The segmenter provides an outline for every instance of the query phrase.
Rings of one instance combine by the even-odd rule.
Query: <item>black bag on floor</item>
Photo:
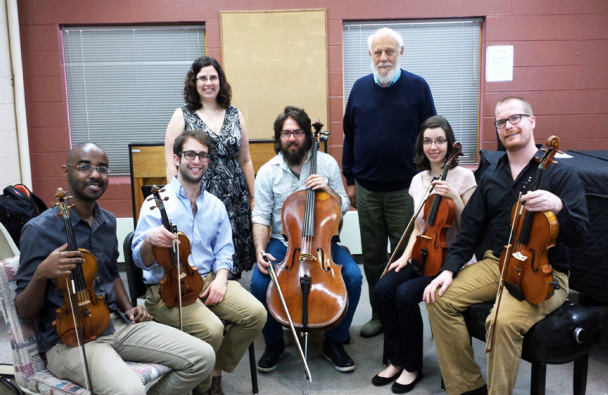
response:
[[[13,186],[7,186],[0,197],[0,221],[8,231],[15,243],[18,248],[19,246],[20,234],[23,227],[30,219],[35,217],[47,208],[43,201],[31,191],[24,184],[17,184]]]

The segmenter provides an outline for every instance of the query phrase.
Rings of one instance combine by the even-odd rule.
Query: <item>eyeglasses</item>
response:
[[[431,146],[433,143],[437,146],[442,145],[447,143],[447,139],[443,138],[438,138],[437,140],[425,139],[423,140],[423,144],[427,146]]]
[[[292,134],[295,138],[299,138],[303,136],[304,135],[304,131],[301,129],[297,129],[292,131],[288,130],[282,130],[280,133],[281,137],[284,138],[288,139]]]
[[[210,76],[201,76],[197,77],[197,81],[204,83],[208,81],[213,82],[217,81],[218,80],[218,76],[214,75]]]
[[[180,156],[183,155],[185,159],[191,161],[198,157],[201,162],[205,162],[209,161],[209,157],[207,152],[203,152],[197,153],[193,151],[183,151],[178,153]]]
[[[506,127],[506,122],[509,121],[513,126],[521,121],[521,117],[525,116],[526,117],[531,117],[531,115],[525,114],[514,114],[508,118],[495,121],[494,124],[497,129],[501,129]]]
[[[93,170],[94,169],[100,174],[105,175],[109,173],[109,167],[106,165],[95,166],[88,164],[82,164],[78,165],[66,164],[66,166],[73,167],[74,167],[80,172],[90,174]]]

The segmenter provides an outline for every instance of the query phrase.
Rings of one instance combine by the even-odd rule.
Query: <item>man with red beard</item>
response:
[[[434,103],[429,86],[423,78],[400,68],[400,59],[404,52],[403,39],[396,31],[383,27],[367,38],[373,73],[358,79],[351,90],[345,110],[343,123],[344,139],[342,165],[347,185],[346,190],[352,206],[357,208],[360,228],[363,263],[368,286],[372,315],[371,320],[361,327],[361,337],[372,337],[380,334],[383,328],[374,307],[373,290],[388,261],[387,245],[390,241],[391,252],[395,249],[414,211],[412,198],[409,194],[410,181],[418,172],[414,164],[415,144],[421,123],[436,113]]]
[[[132,307],[117,267],[118,245],[116,234],[116,217],[98,205],[97,201],[105,192],[109,179],[109,163],[105,152],[94,143],[82,143],[74,147],[69,153],[62,171],[67,183],[67,195],[70,203],[68,227],[78,247],[86,249],[95,256],[97,263],[97,277],[93,283],[95,293],[102,296],[110,311],[110,322],[97,339],[86,342],[86,356],[91,380],[89,389],[95,394],[104,395],[184,394],[210,376],[215,359],[212,347],[204,342],[174,328],[152,321],[152,317],[143,306]],[[57,311],[64,303],[62,292],[57,289],[56,282],[59,277],[69,277],[79,264],[87,263],[82,270],[88,272],[92,262],[83,260],[83,253],[78,250],[70,250],[66,242],[66,223],[59,208],[54,206],[28,222],[23,229],[20,241],[21,249],[20,264],[17,275],[17,296],[15,300],[18,313],[23,320],[38,319],[40,335],[38,343],[40,352],[45,353],[48,369],[57,377],[73,381],[84,387],[87,382],[79,347],[70,347],[62,342],[55,327]],[[147,391],[136,373],[125,364],[125,360],[164,364],[173,370],[153,384]]]
[[[282,236],[281,209],[284,201],[294,192],[307,189],[326,192],[334,196],[340,204],[343,215],[348,210],[349,202],[345,192],[338,164],[334,158],[322,152],[317,152],[317,174],[311,174],[311,153],[312,139],[311,120],[303,109],[289,106],[276,118],[274,125],[274,149],[277,155],[261,167],[256,177],[255,184],[256,203],[252,215],[254,244],[256,249],[257,263],[252,273],[251,293],[266,306],[266,291],[270,281],[268,266],[283,261],[288,245]],[[332,247],[332,256],[335,263],[342,266],[342,274],[348,294],[348,305],[345,317],[336,327],[326,332],[323,353],[339,372],[347,372],[355,370],[355,363],[345,350],[343,344],[349,341],[349,329],[361,294],[362,275],[357,265],[352,258],[342,247],[334,243]],[[282,326],[268,313],[266,324],[262,331],[266,345],[265,351],[258,363],[258,371],[269,372],[275,369],[285,349]],[[311,311],[316,306],[310,306]],[[264,258],[269,259],[269,264]]]
[[[543,154],[536,147],[533,133],[536,123],[530,104],[521,98],[507,97],[496,104],[494,124],[506,152],[496,164],[484,172],[476,189],[462,213],[460,230],[455,241],[450,247],[440,273],[427,287],[424,293],[446,391],[450,395],[464,394],[471,395],[512,395],[518,371],[524,335],[537,322],[562,305],[568,294],[569,248],[582,242],[589,226],[584,189],[581,181],[572,168],[560,163],[553,164],[544,171],[540,188],[519,197],[520,192],[530,179],[534,180],[538,166],[537,158]],[[497,318],[492,312],[486,321],[486,328],[495,327],[492,348],[488,355],[488,384],[486,388],[479,366],[476,364],[466,325],[462,314],[472,304],[495,300],[500,279],[499,258],[510,239],[511,209],[518,199],[526,210],[532,212],[552,212],[559,223],[559,233],[554,246],[548,249],[547,259],[553,270],[552,276],[560,285],[549,298],[537,304],[530,303],[511,287],[503,294]],[[492,235],[491,250],[485,252],[484,259],[470,266],[463,268],[488,233]],[[526,263],[534,258],[529,256]]]

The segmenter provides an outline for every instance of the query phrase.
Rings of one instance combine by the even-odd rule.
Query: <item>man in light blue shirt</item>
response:
[[[266,305],[266,293],[270,280],[266,258],[274,264],[281,262],[286,254],[287,244],[282,235],[281,210],[284,201],[294,192],[307,189],[326,192],[335,197],[343,214],[348,210],[350,204],[344,188],[338,164],[334,158],[322,152],[317,152],[317,170],[315,174],[311,173],[312,133],[310,119],[304,110],[289,105],[277,118],[274,124],[276,156],[261,167],[256,177],[255,184],[256,203],[252,215],[254,244],[256,249],[257,263],[252,273],[251,292],[257,299]],[[335,242],[330,249],[334,263],[342,266],[341,274],[343,278],[348,296],[348,304],[344,318],[336,327],[326,332],[323,353],[326,359],[330,360],[338,371],[347,372],[355,369],[355,363],[346,352],[343,344],[349,341],[349,329],[361,294],[362,276],[357,265],[349,254]],[[274,370],[284,352],[285,347],[281,326],[269,313],[265,327],[262,331],[266,345],[265,352],[258,362],[258,370],[265,373]],[[313,304],[308,306],[309,312],[321,307]],[[325,218],[315,218],[321,222]]]
[[[200,129],[185,132],[176,138],[173,148],[173,157],[178,173],[166,187],[161,195],[167,216],[177,228],[187,236],[191,244],[191,253],[188,258],[188,264],[196,268],[203,278],[203,289],[197,301],[182,308],[181,319],[184,331],[211,344],[216,352],[216,363],[212,372],[211,393],[221,394],[221,371],[231,372],[236,366],[249,345],[261,330],[266,320],[266,312],[263,305],[235,281],[228,281],[228,276],[232,268],[233,245],[231,227],[225,206],[220,200],[206,191],[201,181],[209,163],[209,148],[211,144],[208,136]],[[157,248],[172,248],[177,236],[161,225],[161,215],[153,200],[143,203],[133,241],[133,258],[137,266],[144,270],[144,282],[148,284],[145,305],[155,320],[175,327],[179,326],[180,308],[167,307],[160,295],[160,283],[164,276],[164,269],[156,261],[153,250]],[[206,391],[210,385],[208,381],[196,387],[200,394]],[[225,335],[222,320],[232,323]]]

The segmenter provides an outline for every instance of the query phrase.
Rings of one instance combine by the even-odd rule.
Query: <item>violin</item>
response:
[[[421,274],[432,277],[436,276],[439,272],[447,254],[448,246],[446,242],[446,235],[454,219],[455,213],[455,205],[452,199],[436,194],[428,196],[424,204],[423,218],[425,221],[424,227],[416,238],[413,248],[411,258],[412,262]],[[458,156],[462,155],[462,146],[458,141],[453,144],[451,155],[446,160],[440,180],[445,181],[449,170],[458,164]]]
[[[283,234],[289,242],[284,260],[275,265],[277,281],[285,296],[285,301],[295,327],[303,331],[314,330],[325,330],[337,326],[346,314],[346,308],[348,303],[346,287],[341,274],[341,266],[333,262],[331,254],[331,240],[339,235],[339,225],[342,217],[340,204],[334,196],[327,192],[309,189],[293,192],[283,203],[281,213]],[[290,320],[282,304],[274,282],[271,282],[267,290],[267,304],[269,312],[282,325],[287,326]],[[311,174],[317,174],[317,151],[319,147],[318,135],[323,124],[318,120],[312,125],[315,129],[311,161]]]
[[[559,230],[559,224],[553,211],[535,212],[527,211],[518,198],[511,211],[511,230],[508,243],[502,251],[499,262],[500,271],[501,275],[497,292],[495,314],[493,324],[488,330],[490,334],[486,348],[486,353],[491,351],[493,336],[503,291],[505,287],[513,297],[520,301],[525,300],[530,303],[537,304],[551,297],[554,291],[560,288],[559,284],[553,277],[553,270],[548,261],[548,249],[554,246]],[[560,143],[559,137],[550,136],[545,143],[546,148],[543,156],[539,161],[534,180],[529,180],[532,184],[532,191],[540,189],[544,170],[553,162],[553,158],[558,151]]]
[[[552,211],[532,212],[525,210],[524,205],[518,200],[511,210],[511,239],[515,241],[505,246],[500,258],[501,276],[509,292],[520,301],[524,299],[530,303],[537,304],[549,298],[553,293],[555,289],[559,289],[559,285],[553,278],[553,270],[548,261],[548,248],[554,247],[559,230],[559,226],[556,216]],[[551,135],[546,142],[546,150],[542,158],[539,162],[532,187],[532,191],[539,189],[544,171],[553,162],[553,158],[559,148],[560,142],[559,138]]]
[[[183,306],[187,306],[195,302],[199,297],[203,288],[203,280],[196,267],[189,266],[188,259],[191,252],[191,245],[187,236],[183,233],[177,231],[177,227],[170,222],[167,215],[164,207],[163,200],[168,200],[168,197],[162,198],[159,192],[164,192],[164,189],[160,190],[155,184],[152,189],[152,195],[148,200],[155,199],[155,205],[151,209],[159,208],[161,216],[162,225],[169,231],[177,235],[177,239],[179,243],[175,240],[172,248],[156,247],[153,248],[153,254],[157,262],[164,270],[164,276],[160,283],[160,294],[161,298],[166,305],[170,307],[179,307],[179,320],[181,329],[181,310]]]
[[[77,247],[70,219],[69,208],[74,207],[67,204],[68,197],[62,188],[58,188],[56,195],[58,201],[57,204],[64,222],[69,251],[81,251],[84,262],[76,265],[69,276],[60,277],[55,279],[56,288],[63,293],[63,305],[56,310],[56,317],[55,324],[58,335],[64,344],[71,347],[81,347],[81,356],[85,373],[86,386],[90,390],[90,377],[84,347],[85,343],[96,339],[108,327],[110,319],[110,312],[104,300],[104,296],[96,295],[93,288],[93,283],[97,276],[98,265],[95,256],[88,250]]]

